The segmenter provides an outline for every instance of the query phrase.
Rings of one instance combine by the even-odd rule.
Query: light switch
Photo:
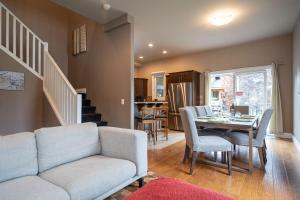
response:
[[[125,100],[123,99],[121,99],[121,104],[124,105],[125,104]]]

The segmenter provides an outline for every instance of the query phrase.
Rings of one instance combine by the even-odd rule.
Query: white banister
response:
[[[20,48],[19,46],[20,50],[20,57],[21,61],[23,61],[24,63],[23,56],[23,27],[21,23],[20,24]]]
[[[46,95],[56,114],[59,115],[59,121],[64,125],[77,123],[81,123],[81,110],[82,104],[81,99],[81,95],[77,93],[65,76],[54,60],[51,56],[48,51],[44,50],[44,90]],[[76,106],[73,106],[73,102],[74,102]]]
[[[59,121],[63,125],[81,123],[81,119],[82,99],[81,95],[77,93],[48,51],[48,43],[44,42],[6,7],[0,2],[0,49],[2,50],[38,77],[43,81],[43,89],[46,96]],[[2,37],[5,34],[4,40],[2,44]],[[4,20],[5,26],[2,24]],[[18,35],[20,39],[17,39]]]
[[[7,9],[6,12],[6,47],[9,51],[9,14]]]
[[[26,30],[26,63],[29,69],[30,62],[29,59],[29,46],[30,48],[29,41],[29,32],[30,31]]]
[[[36,61],[35,63],[36,57],[36,47],[35,42],[36,40],[34,36],[32,38],[32,66],[33,70],[37,71],[36,66]]]
[[[2,6],[0,4],[0,25],[1,23],[0,32],[0,43],[2,46],[2,14],[3,14],[2,10]]]
[[[13,18],[13,40],[12,38],[13,44],[13,54],[16,54],[16,18]]]

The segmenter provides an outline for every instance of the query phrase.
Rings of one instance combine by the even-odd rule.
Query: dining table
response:
[[[211,116],[199,117],[195,119],[195,123],[200,126],[208,128],[219,128],[231,130],[240,130],[245,132],[249,137],[248,152],[249,156],[248,167],[246,168],[238,167],[238,169],[247,171],[252,174],[253,168],[253,129],[255,126],[258,127],[259,117],[259,115],[255,116],[251,116],[247,115],[249,116],[232,117],[224,116]],[[231,133],[234,134],[234,132]]]

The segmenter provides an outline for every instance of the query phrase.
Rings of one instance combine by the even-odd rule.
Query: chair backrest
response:
[[[259,124],[257,132],[256,139],[260,145],[263,145],[263,142],[266,135],[267,128],[271,118],[273,111],[272,109],[268,109],[264,111],[263,115]]]
[[[194,118],[197,119],[198,118],[198,114],[195,107],[189,106],[190,110],[191,111]]]
[[[205,117],[207,115],[206,110],[204,106],[195,106],[196,112],[197,110],[198,117]]]
[[[213,114],[212,110],[210,106],[203,106],[205,107],[206,115],[208,116],[212,116]]]
[[[193,113],[193,107],[184,107],[179,109],[180,114],[182,122],[185,135],[186,139],[186,143],[191,149],[195,149],[199,148],[200,144],[199,143],[199,139],[195,122],[195,119]]]
[[[144,106],[141,110],[142,120],[154,120],[155,113],[155,109],[157,108],[153,107]]]
[[[242,114],[248,115],[249,113],[249,106],[235,106],[235,112],[240,112]]]
[[[154,108],[155,112],[155,117],[158,118],[168,118],[168,107],[166,106],[159,106],[161,107],[156,107]]]

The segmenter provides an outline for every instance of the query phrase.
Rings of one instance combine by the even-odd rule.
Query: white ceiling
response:
[[[104,0],[52,0],[62,3],[84,15],[88,16],[101,22],[120,16],[123,12],[127,12],[135,18],[135,55],[137,60],[140,55],[144,56],[144,62],[162,58],[172,56],[231,45],[287,33],[292,31],[300,10],[300,0],[105,0],[112,5],[113,10],[100,15],[100,2]],[[235,18],[230,24],[220,27],[211,26],[208,22],[209,17],[216,12],[224,10],[232,11],[237,14]],[[150,42],[154,42],[154,47],[150,49],[147,45]],[[162,50],[167,50],[168,54],[162,55]],[[104,21],[102,16],[106,16]]]
[[[72,10],[82,15],[99,22],[99,23],[104,24],[118,17],[126,13],[114,8],[110,8],[112,10],[106,11],[102,8],[103,2],[107,2],[107,0],[50,0],[62,6]]]

